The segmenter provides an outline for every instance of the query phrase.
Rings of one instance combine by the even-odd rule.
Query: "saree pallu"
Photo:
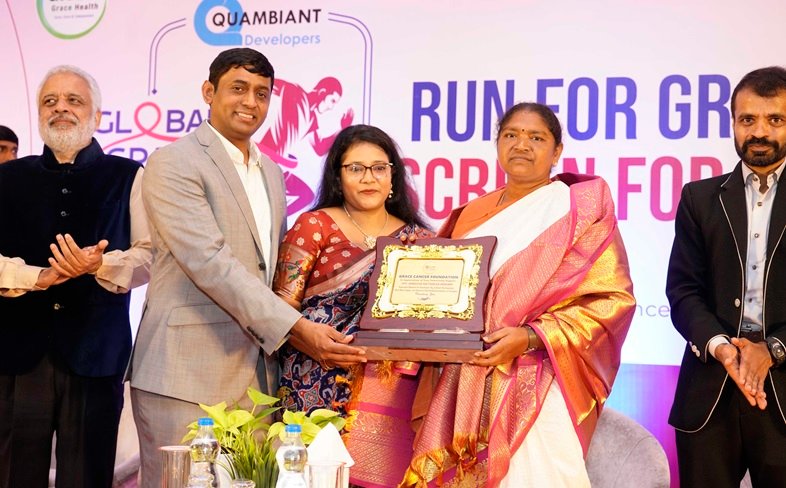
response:
[[[507,473],[510,459],[519,447],[538,416],[552,381],[558,382],[577,436],[585,454],[599,414],[609,393],[620,362],[620,351],[635,308],[626,254],[616,223],[613,206],[607,185],[601,178],[573,175],[559,175],[557,181],[568,186],[570,202],[565,213],[558,217],[522,248],[508,257],[493,274],[484,309],[487,333],[503,327],[531,326],[545,344],[547,350],[526,353],[507,364],[487,368],[470,365],[449,365],[445,367],[417,443],[413,460],[400,486],[497,486]],[[526,200],[530,195],[489,218],[488,223],[498,222],[500,244],[507,245],[516,240],[505,239],[534,219]],[[439,233],[449,236],[462,209],[457,209]],[[499,192],[487,196],[498,200]],[[483,384],[483,394],[477,394]]]
[[[400,480],[411,457],[414,432],[411,427],[412,407],[418,384],[418,369],[416,365],[385,362],[371,362],[348,369],[338,368],[323,369],[315,360],[286,344],[279,350],[279,360],[282,371],[278,395],[286,408],[310,412],[318,408],[326,408],[340,412],[347,420],[344,439],[356,465],[350,470],[352,483],[364,486],[393,486]],[[303,316],[315,322],[328,324],[344,334],[352,334],[358,331],[358,322],[368,299],[368,283],[374,265],[375,251],[363,249],[349,241],[326,213],[317,211],[302,214],[287,234],[281,248],[274,286],[276,293],[300,304]],[[404,233],[427,237],[432,233],[417,226],[405,226],[391,235],[396,237]]]

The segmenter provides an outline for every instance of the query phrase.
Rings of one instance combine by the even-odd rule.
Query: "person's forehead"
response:
[[[505,124],[501,129],[501,131],[521,132],[532,133],[549,133],[550,131],[548,127],[542,122],[533,121],[529,123],[527,123],[520,121],[512,121]]]
[[[751,88],[743,88],[737,93],[737,98],[741,103],[748,102],[777,105],[786,102],[786,89],[776,91],[774,94],[767,96],[756,93],[756,91]]]
[[[12,147],[17,146],[17,143],[16,143],[12,141],[4,140],[0,140],[0,146],[8,147]]]
[[[271,90],[272,86],[272,81],[270,77],[266,77],[257,73],[252,73],[242,66],[237,66],[232,68],[231,68],[219,78],[219,83],[230,83],[236,81],[247,83],[253,86],[266,87]]]
[[[90,98],[90,89],[88,83],[82,77],[72,73],[64,72],[66,73],[57,73],[48,78],[42,87],[41,92],[41,96],[64,93],[71,93]]]

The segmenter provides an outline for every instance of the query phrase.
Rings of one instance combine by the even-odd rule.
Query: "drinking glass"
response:
[[[189,480],[191,459],[190,454],[190,446],[180,445],[174,445],[172,446],[163,446],[159,448],[163,459],[162,484],[162,488],[181,488],[187,484]]]
[[[308,480],[308,488],[343,488],[343,478],[344,462],[310,462],[307,464]]]

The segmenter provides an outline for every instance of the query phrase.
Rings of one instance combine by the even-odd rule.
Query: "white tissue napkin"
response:
[[[318,432],[311,444],[307,448],[309,461],[318,462],[344,462],[347,468],[353,466],[354,462],[344,444],[337,429],[329,423]]]

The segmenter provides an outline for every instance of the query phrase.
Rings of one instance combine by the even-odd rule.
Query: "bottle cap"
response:
[[[301,433],[301,425],[297,424],[289,424],[285,426],[285,432],[290,433]]]
[[[213,427],[214,423],[213,419],[208,417],[198,418],[198,426],[209,426]]]

